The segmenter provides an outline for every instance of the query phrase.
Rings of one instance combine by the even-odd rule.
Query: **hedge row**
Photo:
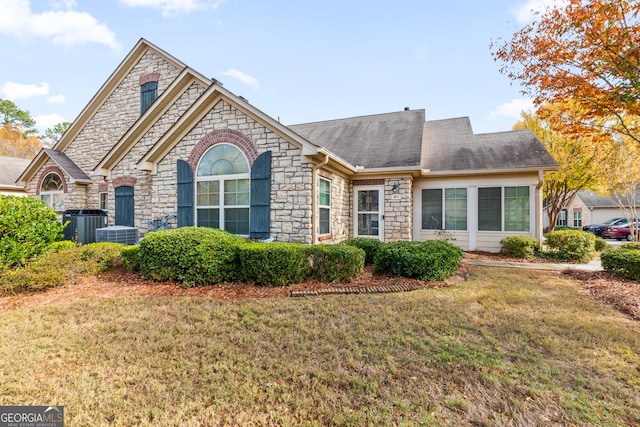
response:
[[[640,281],[640,248],[636,246],[626,246],[626,245],[618,249],[611,249],[604,251],[601,255],[601,259],[602,265],[605,270],[614,274],[617,276],[639,281]]]
[[[141,241],[139,246],[125,249],[122,254],[123,264],[133,270],[140,270],[148,280],[161,281],[172,280],[182,282],[186,287],[227,282],[239,280],[266,286],[280,286],[300,282],[312,277],[325,282],[336,281],[349,281],[363,271],[365,255],[363,250],[345,245],[326,245],[310,246],[299,244],[275,242],[271,243],[251,243],[242,238],[220,230],[200,227],[186,227],[181,229],[164,230],[147,234]]]
[[[296,283],[312,278],[325,282],[348,282],[362,272],[367,259],[375,264],[374,273],[418,278],[424,280],[442,280],[452,275],[460,265],[463,253],[457,246],[441,241],[384,243],[371,239],[349,239],[345,244],[333,245],[309,245],[276,242],[270,243],[251,243],[241,238],[220,230],[207,228],[187,227],[148,233],[137,246],[125,248],[122,253],[123,264],[129,269],[141,271],[147,280],[162,281],[171,280],[181,282],[187,287],[240,280],[266,286],[281,286]]]
[[[596,250],[604,250],[608,245],[602,238],[596,239],[594,234],[578,230],[572,229],[554,231],[545,235],[546,239],[547,251],[543,252],[539,250],[539,243],[537,239],[528,236],[516,235],[504,238],[500,241],[501,247],[501,252],[507,255],[520,258],[527,258],[536,255],[545,256],[557,260],[584,263],[589,262],[594,256]]]

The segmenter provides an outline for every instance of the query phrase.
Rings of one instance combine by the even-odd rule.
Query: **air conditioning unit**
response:
[[[120,243],[128,245],[133,245],[137,243],[138,239],[138,230],[136,227],[118,226],[109,226],[111,227],[100,228],[96,229],[96,242],[111,242]]]

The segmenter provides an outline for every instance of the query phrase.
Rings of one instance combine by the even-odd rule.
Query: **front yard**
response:
[[[537,271],[475,267],[466,281],[455,286],[404,293],[325,296],[308,298],[216,299],[204,296],[127,296],[125,291],[111,297],[62,299],[0,311],[0,405],[64,405],[68,425],[416,425],[640,425],[640,323],[595,300],[570,276]]]

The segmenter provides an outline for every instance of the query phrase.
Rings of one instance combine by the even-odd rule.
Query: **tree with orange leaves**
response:
[[[561,104],[570,99],[576,102],[582,112],[571,124],[577,133],[596,129],[601,136],[608,133],[622,134],[640,144],[640,130],[635,127],[636,117],[640,115],[640,3],[636,0],[569,0],[561,5],[549,6],[534,13],[534,21],[515,33],[510,41],[499,40],[490,43],[494,60],[503,62],[500,71],[523,85],[525,94],[532,95],[537,106],[547,103]]]

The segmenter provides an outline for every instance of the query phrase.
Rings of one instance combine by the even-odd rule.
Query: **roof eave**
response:
[[[523,173],[537,173],[540,171],[546,172],[560,169],[559,165],[554,167],[549,166],[543,167],[516,168],[500,169],[475,169],[465,170],[443,171],[429,171],[424,175],[431,176],[453,176],[476,175],[491,175],[500,174]]]

